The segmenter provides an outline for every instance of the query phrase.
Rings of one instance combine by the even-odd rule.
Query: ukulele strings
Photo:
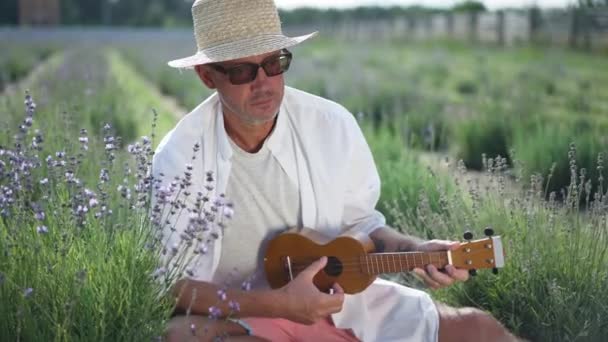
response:
[[[327,265],[322,269],[327,269],[331,271],[339,271],[341,268],[342,272],[349,272],[362,270],[364,268],[373,270],[383,268],[381,269],[396,267],[398,263],[401,268],[405,262],[406,268],[414,268],[419,265],[415,259],[412,266],[407,260],[399,260],[398,257],[392,260],[378,260],[378,258],[363,257],[359,257],[357,262],[356,259],[344,259],[346,262],[336,262],[328,260]],[[301,271],[307,268],[313,262],[319,259],[321,256],[317,257],[307,257],[292,259],[291,267],[293,271]],[[442,264],[448,260],[430,260],[430,262],[423,264],[436,264],[436,262]],[[433,252],[429,253],[425,253],[425,255],[437,255],[440,257],[444,252]],[[481,251],[474,251],[467,255],[473,257],[474,255],[482,253]],[[381,254],[371,254],[369,255],[376,256]],[[412,252],[416,254],[420,252]],[[388,268],[384,266],[388,264]]]

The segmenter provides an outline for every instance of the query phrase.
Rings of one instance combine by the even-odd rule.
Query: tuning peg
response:
[[[477,274],[477,273],[476,269],[469,269],[469,272],[470,276],[476,276]]]
[[[494,274],[498,274],[498,268],[493,268],[492,271]]]
[[[469,231],[466,231],[463,235],[464,239],[469,241],[473,239],[473,233]]]
[[[494,234],[494,230],[490,227],[489,226],[484,229],[484,234],[489,237],[493,236]]]

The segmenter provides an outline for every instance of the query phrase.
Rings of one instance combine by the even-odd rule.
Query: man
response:
[[[259,273],[265,246],[269,238],[291,226],[309,227],[334,237],[347,230],[367,233],[375,243],[377,251],[427,251],[453,249],[459,243],[435,240],[423,242],[400,234],[385,225],[384,217],[374,209],[379,197],[380,182],[370,150],[353,116],[339,104],[284,86],[283,74],[289,67],[293,55],[286,49],[314,36],[286,37],[282,34],[277,10],[272,0],[197,0],[192,8],[198,52],[193,56],[170,62],[171,66],[181,68],[193,67],[204,84],[217,92],[186,116],[161,142],[154,159],[154,173],[171,179],[190,161],[192,144],[200,141],[201,147],[191,180],[195,191],[203,187],[205,171],[212,171],[216,178],[215,194],[224,193],[234,204],[235,212],[233,220],[201,259],[193,273],[177,282],[174,287],[178,299],[177,312],[190,314],[174,316],[169,325],[165,339],[172,341],[208,341],[219,335],[230,336],[230,340],[241,341],[510,341],[515,339],[490,315],[475,309],[457,309],[433,302],[426,293],[379,279],[359,295],[346,295],[337,283],[332,294],[319,292],[311,280],[326,265],[326,258],[317,260],[281,289],[270,290]],[[468,279],[468,272],[448,266],[444,273],[430,266],[415,271],[433,289]],[[247,283],[249,274],[259,274],[250,291],[224,287],[226,281],[234,284]],[[214,316],[224,317],[231,312],[229,319],[212,320],[207,317],[210,312]],[[185,229],[186,223],[176,222],[177,233]],[[175,239],[166,243],[173,246]]]

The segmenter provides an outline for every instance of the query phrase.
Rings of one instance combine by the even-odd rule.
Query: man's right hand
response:
[[[296,276],[297,277],[279,290],[285,297],[288,304],[286,314],[284,318],[303,324],[313,324],[318,321],[327,317],[331,314],[336,313],[341,311],[344,299],[344,291],[337,282],[333,287],[334,294],[327,294],[319,291],[313,282],[314,276],[325,267],[327,260],[326,256],[317,260]]]

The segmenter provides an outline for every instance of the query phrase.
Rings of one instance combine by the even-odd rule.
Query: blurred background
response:
[[[372,149],[383,183],[379,207],[393,227],[426,238],[461,238],[463,230],[481,231],[490,224],[508,240],[509,267],[496,278],[481,276],[477,281],[434,295],[456,305],[472,305],[489,310],[512,330],[534,341],[601,341],[608,333],[608,292],[604,289],[608,276],[608,241],[605,196],[604,159],[608,151],[608,0],[495,0],[477,1],[401,0],[382,1],[332,0],[277,0],[284,30],[290,36],[319,30],[320,36],[293,49],[294,61],[286,76],[287,84],[341,103],[357,117]],[[190,11],[192,0],[1,0],[0,9],[0,146],[12,146],[13,131],[24,119],[23,96],[28,89],[38,105],[36,119],[52,149],[59,150],[76,143],[82,128],[103,138],[102,125],[109,122],[125,144],[152,132],[153,109],[157,114],[154,145],[184,115],[210,95],[192,71],[168,68],[167,61],[195,53]],[[92,180],[100,173],[90,172]]]

